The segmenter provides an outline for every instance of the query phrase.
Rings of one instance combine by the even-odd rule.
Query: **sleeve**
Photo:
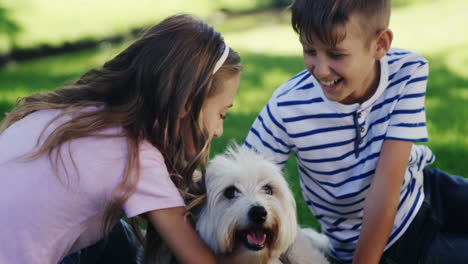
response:
[[[426,124],[425,105],[424,105],[428,75],[428,62],[424,59],[422,65],[418,65],[412,73],[408,76],[408,80],[402,89],[399,95],[398,100],[393,111],[390,116],[389,127],[386,135],[386,139],[395,139],[416,142],[421,142],[428,141],[428,134]]]
[[[260,113],[254,122],[250,130],[244,143],[244,147],[250,148],[270,158],[282,167],[286,163],[289,158],[291,146],[289,143],[289,138],[287,130],[282,121],[281,116],[274,98],[272,98]]]
[[[150,211],[161,209],[185,206],[184,201],[177,188],[170,178],[169,173],[165,165],[163,156],[159,151],[148,143],[140,145],[140,175],[136,190],[129,198],[123,206],[126,216],[130,218],[141,214]]]

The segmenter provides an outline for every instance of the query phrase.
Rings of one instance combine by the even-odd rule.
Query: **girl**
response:
[[[6,117],[0,127],[0,173],[2,180],[0,187],[0,222],[2,238],[0,242],[0,263],[56,263],[69,254],[93,244],[115,225],[123,215],[129,218],[141,216],[149,220],[149,227],[155,229],[181,263],[215,263],[214,256],[185,219],[186,211],[184,200],[194,203],[204,194],[204,189],[193,182],[192,174],[199,167],[203,173],[211,139],[222,135],[223,120],[227,111],[231,107],[239,82],[241,68],[239,56],[225,44],[221,35],[208,25],[187,15],[180,15],[168,18],[152,28],[141,38],[100,68],[89,71],[73,84],[49,93],[42,93],[23,98]]]

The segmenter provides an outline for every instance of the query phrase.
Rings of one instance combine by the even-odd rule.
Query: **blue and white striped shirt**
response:
[[[428,70],[428,62],[418,54],[405,50],[392,48],[380,61],[381,68],[380,83],[374,95],[362,104],[344,105],[327,99],[315,78],[307,71],[302,71],[277,89],[268,103],[256,119],[248,135],[244,145],[270,156],[280,165],[285,165],[292,150],[296,156],[303,195],[310,209],[321,224],[325,234],[330,238],[332,246],[331,253],[335,258],[344,261],[351,261],[360,232],[362,223],[364,201],[374,174],[382,145],[385,139],[392,139],[419,142],[428,141],[424,103]],[[386,247],[390,247],[405,231],[415,216],[422,203],[424,196],[422,187],[423,181],[422,171],[425,165],[433,162],[434,156],[427,146],[413,145],[400,195],[400,201],[391,234]]]

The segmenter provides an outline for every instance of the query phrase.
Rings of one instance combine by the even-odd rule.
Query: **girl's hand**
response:
[[[214,255],[204,242],[201,239],[188,221],[186,221],[184,216],[186,212],[185,207],[176,207],[147,212],[147,216],[153,225],[180,263],[194,263],[207,264],[216,263]]]

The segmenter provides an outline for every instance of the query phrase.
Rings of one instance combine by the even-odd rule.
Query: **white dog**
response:
[[[297,224],[295,200],[279,167],[275,164],[254,151],[235,146],[211,160],[206,173],[207,201],[198,215],[196,228],[201,237],[215,253],[220,263],[264,264],[269,263],[302,263],[320,264],[328,262],[322,252],[328,250],[329,242],[326,236],[318,233],[312,229],[299,228]]]

